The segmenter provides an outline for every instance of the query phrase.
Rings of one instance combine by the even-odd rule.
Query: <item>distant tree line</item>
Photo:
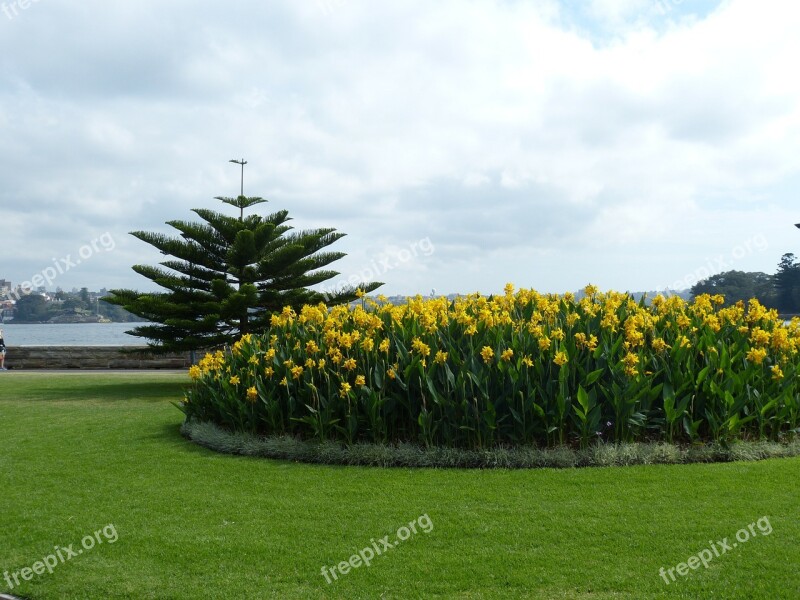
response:
[[[726,305],[734,304],[741,300],[746,301],[754,297],[765,306],[776,309],[783,314],[800,314],[800,263],[793,253],[787,253],[782,256],[776,273],[772,275],[760,272],[729,271],[717,274],[695,284],[691,289],[692,297],[706,293],[724,295]]]
[[[101,299],[97,301],[91,298],[87,288],[82,288],[79,293],[70,293],[59,290],[54,295],[53,301],[48,302],[46,298],[39,294],[32,294],[21,296],[15,304],[14,321],[20,323],[38,323],[47,322],[55,318],[67,316],[86,317],[101,317],[116,322],[122,322],[141,321],[141,319],[118,306],[110,304]]]

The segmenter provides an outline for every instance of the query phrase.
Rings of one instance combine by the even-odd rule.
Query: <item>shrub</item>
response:
[[[502,297],[469,296],[455,300],[415,298],[400,306],[364,298],[357,307],[304,306],[299,314],[289,307],[273,317],[269,335],[245,335],[228,350],[208,355],[189,371],[194,381],[181,406],[188,420],[213,422],[229,430],[345,443],[406,443],[472,449],[573,444],[586,448],[596,442],[713,442],[724,445],[738,439],[785,441],[797,433],[800,404],[796,382],[800,341],[800,320],[785,326],[775,311],[768,311],[755,300],[723,308],[723,297],[703,295],[690,304],[678,297],[655,297],[649,305],[622,293],[600,293],[590,285],[582,298],[540,294],[531,290],[514,291],[510,284]]]

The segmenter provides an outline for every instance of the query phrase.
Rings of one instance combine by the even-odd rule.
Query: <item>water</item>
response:
[[[0,326],[3,330],[5,343],[8,347],[23,346],[129,346],[146,345],[146,340],[128,335],[124,332],[135,328],[140,323],[98,323],[76,324],[19,324],[7,323]]]

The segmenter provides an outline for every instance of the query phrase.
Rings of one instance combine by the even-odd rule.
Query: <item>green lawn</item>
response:
[[[177,432],[183,415],[168,402],[180,398],[184,377],[171,374],[0,373],[0,589],[25,598],[565,598],[800,598],[800,458],[751,463],[570,470],[492,471],[400,470],[319,466],[219,455],[186,442]],[[731,544],[737,531],[767,515],[773,533],[755,536],[668,586],[659,575],[659,567],[673,568],[726,536]],[[337,564],[387,535],[395,541],[397,529],[426,514],[434,526],[427,534],[420,530],[382,555],[327,584],[320,567]],[[9,591],[3,576],[30,567],[58,547],[80,549],[82,538],[110,525],[117,537],[98,535],[104,542]]]

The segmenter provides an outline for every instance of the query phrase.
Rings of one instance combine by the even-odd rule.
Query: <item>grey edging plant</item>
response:
[[[221,453],[321,464],[361,466],[435,468],[503,468],[510,469],[599,467],[659,464],[677,464],[749,461],[800,456],[800,439],[786,444],[763,441],[742,441],[726,446],[714,443],[684,447],[666,443],[638,443],[602,444],[582,449],[575,449],[565,446],[550,448],[521,447],[474,450],[440,447],[426,448],[406,443],[391,445],[360,443],[344,446],[331,441],[305,441],[286,436],[261,437],[248,433],[228,431],[210,422],[199,422],[190,420],[183,423],[180,430],[183,436],[199,445]]]

